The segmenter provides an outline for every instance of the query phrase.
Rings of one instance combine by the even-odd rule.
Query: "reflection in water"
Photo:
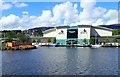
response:
[[[78,58],[77,53],[77,49],[75,48],[67,48],[66,57],[67,55],[67,60],[66,69],[67,73],[65,74],[70,75],[76,74],[74,73],[77,72],[77,63],[78,65],[77,60],[77,56]]]
[[[0,49],[0,77],[2,76],[2,51]]]
[[[67,56],[67,65],[66,63],[67,69],[67,74],[70,75],[77,75],[75,74],[79,75],[83,75],[87,69],[90,64],[89,63],[89,55],[90,51],[89,53],[88,48],[83,49],[85,50],[80,49],[82,50],[75,48],[70,48],[72,49],[67,49],[67,54],[66,52]]]
[[[27,50],[23,52],[21,51],[16,51],[12,52],[4,51],[2,53],[2,67],[3,75],[15,75],[13,74],[20,75],[95,75],[116,75],[118,70],[118,49],[116,48],[101,48],[97,49],[85,48],[58,48],[44,48],[40,47],[37,49],[31,50]]]
[[[105,75],[117,75],[118,73],[118,53],[117,49],[108,48],[104,49],[105,48],[102,48],[98,49],[90,50],[91,54],[90,53],[90,58],[89,58],[91,66],[89,71],[87,71],[88,73],[86,74],[91,75],[102,75],[100,74]]]

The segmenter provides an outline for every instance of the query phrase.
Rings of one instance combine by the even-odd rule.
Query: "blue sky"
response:
[[[84,25],[92,25],[97,26],[102,25],[117,24],[118,22],[118,2],[98,2],[95,0],[82,0],[79,2],[69,2],[71,1],[63,2],[20,2],[16,1],[10,2],[2,2],[3,5],[2,6],[0,11],[2,11],[2,16],[0,19],[0,24],[2,24],[2,26],[0,26],[0,29],[4,30],[5,29],[26,29],[38,27],[49,26],[65,25],[69,25],[71,26],[76,25],[80,24],[79,25],[83,24]],[[87,1],[91,1],[92,2],[87,2]]]
[[[38,16],[41,15],[43,9],[44,10],[51,10],[51,12],[53,8],[56,4],[60,4],[64,2],[24,2],[29,5],[28,7],[20,8],[13,7],[13,8],[3,11],[2,14],[3,16],[7,16],[12,13],[13,14],[17,15],[21,17],[22,16],[22,12],[25,11],[29,12],[29,15],[34,15]],[[95,6],[98,7],[102,7],[108,9],[108,10],[111,9],[117,10],[118,8],[118,2],[97,2]],[[74,2],[72,3],[77,3],[79,6],[78,8],[79,12],[83,9],[81,7],[80,9],[80,2]]]

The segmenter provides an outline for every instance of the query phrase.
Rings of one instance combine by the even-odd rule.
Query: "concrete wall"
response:
[[[57,29],[56,34],[56,39],[67,39],[67,28],[63,28],[61,29]],[[61,32],[62,30],[63,32],[64,33]]]
[[[102,29],[92,28],[91,31],[91,36],[95,36],[97,34],[99,36],[112,36],[112,31],[110,31]]]
[[[112,36],[112,31],[110,31],[99,29],[95,29],[97,33],[101,36]]]
[[[43,34],[43,37],[56,37],[56,31],[54,31],[56,30],[52,31],[48,33]]]
[[[56,34],[57,32],[56,37],[56,43],[58,43],[62,45],[66,44],[67,34],[67,28],[59,28],[61,29],[57,29]]]
[[[80,27],[79,29],[78,27],[78,39],[86,39],[84,38],[89,39],[90,39],[90,28],[89,27],[85,27],[85,28]],[[86,30],[86,32],[83,31]]]
[[[66,45],[66,41],[68,40],[64,39],[58,39],[57,38],[56,43],[62,45]]]

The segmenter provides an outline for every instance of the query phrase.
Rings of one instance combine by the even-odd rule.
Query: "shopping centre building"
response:
[[[97,38],[97,43],[103,42],[104,38],[107,38],[112,37],[112,30],[108,28],[96,26],[86,25],[78,25],[76,26],[58,26],[54,28],[46,30],[47,31],[43,31],[43,37],[48,38],[56,38],[56,43],[63,45],[69,44],[73,43],[71,44],[81,44],[79,45],[86,44],[90,44],[90,39],[91,37],[96,38]]]

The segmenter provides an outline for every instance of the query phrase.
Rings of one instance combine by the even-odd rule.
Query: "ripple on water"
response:
[[[2,53],[3,55],[3,75],[7,74],[9,75],[14,74],[19,75],[94,75],[92,74],[99,75],[116,75],[118,72],[118,63],[117,58],[118,54],[116,50],[117,49],[111,48],[102,48],[98,49],[82,48],[48,48],[44,48],[40,47],[40,48],[34,50],[30,50],[27,52],[11,52],[11,53],[6,51]]]

